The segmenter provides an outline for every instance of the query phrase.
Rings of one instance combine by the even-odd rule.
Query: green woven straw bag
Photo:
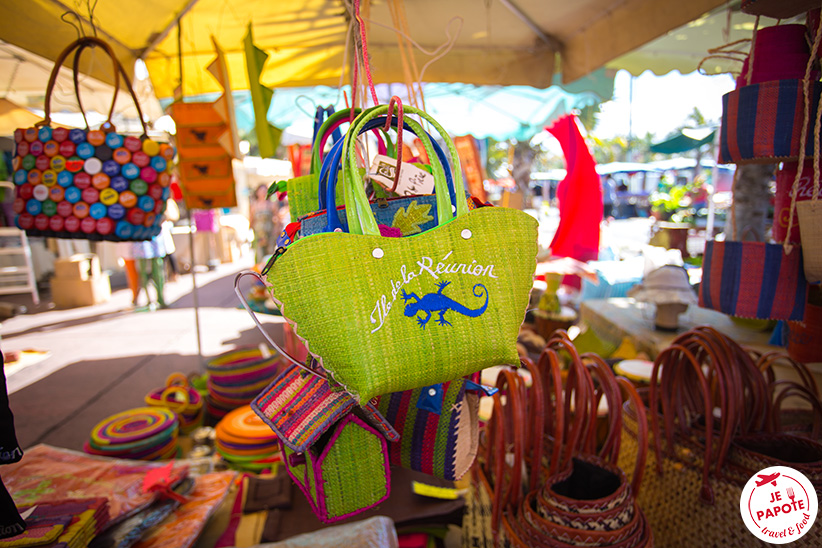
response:
[[[521,211],[491,206],[470,211],[463,199],[452,206],[442,166],[433,162],[439,226],[419,234],[402,238],[383,238],[367,201],[352,142],[367,121],[388,111],[384,105],[361,113],[347,133],[343,159],[343,184],[349,233],[322,233],[300,239],[276,255],[266,274],[271,295],[319,364],[360,403],[375,396],[444,382],[499,364],[519,365],[515,340],[529,300],[537,254],[537,221]],[[452,160],[456,196],[465,194],[455,146],[439,124],[421,111],[407,107],[406,112],[416,114],[428,121],[443,137]],[[429,158],[437,158],[419,123],[405,118],[422,140]]]

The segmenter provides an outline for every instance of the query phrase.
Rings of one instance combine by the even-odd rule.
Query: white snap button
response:
[[[465,239],[467,240],[471,238],[472,237],[472,233],[471,230],[467,229],[465,229],[461,231],[461,236]]]
[[[428,392],[430,397],[436,396],[437,392],[438,391],[434,388],[430,388]]]
[[[456,213],[457,209],[455,205],[452,204],[452,213]]]
[[[375,248],[372,252],[372,256],[377,259],[381,259],[384,255],[384,251],[380,248]]]

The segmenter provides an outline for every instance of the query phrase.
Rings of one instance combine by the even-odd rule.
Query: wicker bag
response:
[[[698,328],[681,336],[656,358],[648,395],[648,413],[651,430],[650,451],[639,499],[660,546],[765,546],[748,531],[740,516],[739,503],[744,485],[763,463],[777,463],[777,457],[763,453],[769,440],[760,433],[768,428],[771,405],[766,379],[758,371],[750,355],[729,339],[710,328]],[[626,406],[625,423],[622,444],[627,451],[621,452],[620,463],[624,468],[631,465],[630,453],[640,445],[636,438],[636,429],[642,425],[635,413],[637,408]],[[795,458],[778,462],[814,473],[815,465],[807,466]],[[810,542],[818,544],[819,526],[806,534]],[[694,534],[694,526],[699,526],[699,535]],[[801,453],[813,459],[815,453]],[[782,437],[786,444],[792,438]]]
[[[343,168],[346,212],[350,233],[323,233],[299,240],[275,255],[266,272],[272,297],[322,367],[360,403],[375,396],[449,381],[493,365],[517,364],[516,336],[528,302],[536,256],[536,221],[525,213],[503,208],[482,208],[469,212],[465,200],[456,200],[456,219],[450,216],[452,206],[442,166],[433,162],[439,226],[410,238],[382,238],[364,192],[352,140],[370,119],[385,113],[388,107],[377,107],[362,114],[347,134]],[[430,158],[436,156],[423,132],[408,119],[409,123],[422,138]],[[465,193],[459,168],[453,169],[457,194]],[[443,136],[445,132],[431,117],[409,108],[427,119]],[[452,159],[457,157],[452,141],[445,139]]]

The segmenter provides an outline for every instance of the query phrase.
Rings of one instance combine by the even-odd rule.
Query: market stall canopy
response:
[[[664,1],[652,0],[536,0],[462,1],[418,0],[404,7],[400,0],[376,0],[362,12],[370,31],[370,53],[375,76],[380,83],[406,81],[391,12],[407,22],[408,36],[435,56],[415,53],[419,69],[433,58],[421,80],[432,82],[455,82],[492,85],[528,85],[543,89],[553,83],[556,53],[561,53],[563,82],[571,82],[603,66],[607,62],[725,3],[721,0]],[[261,79],[266,87],[338,85],[345,62],[346,37],[349,26],[348,12],[341,0],[126,0],[99,2],[94,12],[98,36],[108,41],[129,71],[137,58],[145,58],[158,97],[171,97],[179,82],[178,39],[182,45],[185,96],[218,91],[216,82],[203,70],[213,57],[212,34],[226,51],[233,89],[248,89],[241,43],[249,22],[253,22],[255,42],[270,54]],[[0,39],[52,60],[77,36],[74,28],[60,20],[71,5],[60,0],[29,0],[24,7],[15,2],[0,2]],[[88,57],[81,70],[111,83],[111,68]],[[181,18],[181,37],[177,35],[177,18]]]
[[[650,145],[650,152],[654,153],[669,154],[678,154],[699,148],[700,147],[711,143],[715,140],[716,133],[716,129],[692,129],[690,130],[686,128],[662,142]]]

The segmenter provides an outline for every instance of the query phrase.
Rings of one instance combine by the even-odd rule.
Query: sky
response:
[[[663,76],[657,76],[648,71],[637,77],[632,77],[627,71],[621,70],[616,75],[613,100],[602,104],[598,122],[593,132],[598,138],[609,138],[619,135],[627,135],[630,128],[633,135],[642,136],[649,132],[660,140],[683,123],[696,106],[707,120],[719,123],[722,112],[721,96],[735,88],[734,79],[729,75],[706,76],[695,72],[683,75],[675,71]],[[631,92],[633,79],[633,95]]]

